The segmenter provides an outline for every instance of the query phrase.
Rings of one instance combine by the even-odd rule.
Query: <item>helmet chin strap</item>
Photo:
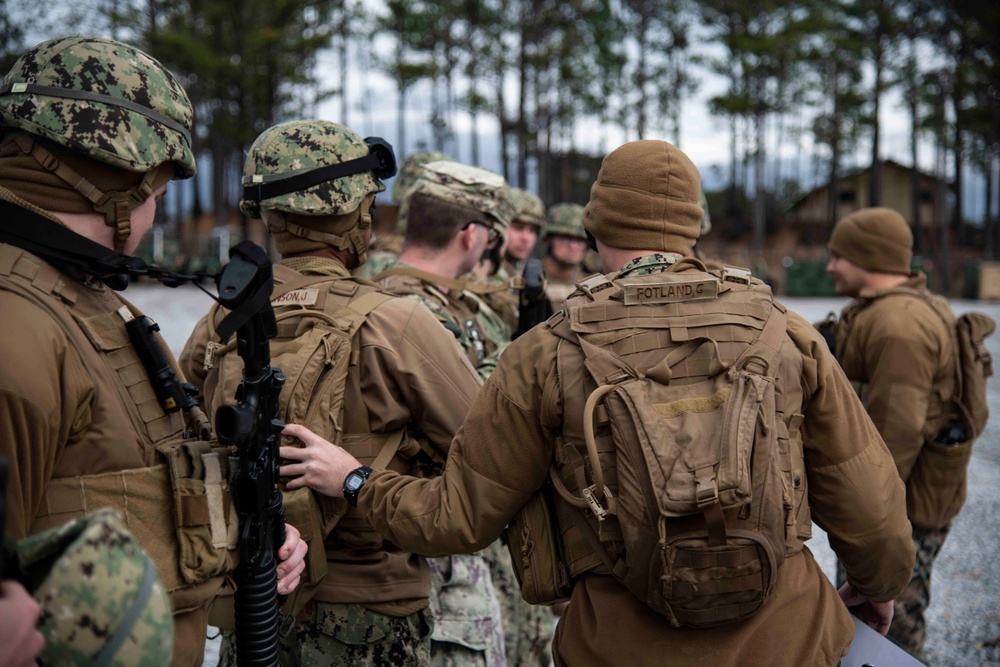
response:
[[[153,193],[153,183],[158,169],[147,170],[139,184],[126,190],[106,192],[102,191],[73,169],[61,161],[53,154],[26,134],[19,134],[13,138],[18,144],[22,151],[32,156],[43,167],[52,172],[91,202],[95,211],[104,215],[106,224],[114,230],[114,251],[121,253],[131,233],[131,212],[146,201]]]
[[[270,233],[281,232],[286,232],[295,236],[317,242],[354,253],[356,255],[359,266],[365,262],[367,257],[367,245],[364,239],[364,232],[371,227],[372,221],[371,207],[374,200],[374,195],[368,195],[362,202],[358,210],[359,217],[357,225],[341,235],[328,233],[306,227],[291,221],[286,213],[268,209],[262,209],[262,218]]]

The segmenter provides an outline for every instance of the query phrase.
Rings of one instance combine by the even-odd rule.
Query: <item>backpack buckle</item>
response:
[[[608,508],[606,509],[602,506],[596,495],[596,486],[592,485],[582,490],[582,494],[587,503],[588,507],[598,520],[599,522],[603,522],[608,514],[615,514],[614,507],[614,497],[609,487],[604,486],[604,494],[608,502]]]
[[[750,271],[742,268],[726,266],[723,269],[721,273],[722,282],[730,282],[750,286],[752,275]]]
[[[613,287],[613,283],[607,279],[607,277],[601,274],[595,274],[576,284],[576,287],[584,292],[593,299],[595,291],[596,293],[608,288]]]
[[[718,490],[713,466],[708,466],[695,471],[696,491],[696,501],[698,508],[703,510],[714,504],[718,501]]]
[[[216,353],[226,345],[212,341],[208,341],[206,344],[205,354],[203,366],[206,371],[212,370],[214,367],[216,359]]]

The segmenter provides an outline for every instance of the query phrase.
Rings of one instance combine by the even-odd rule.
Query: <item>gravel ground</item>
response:
[[[990,384],[991,422],[974,450],[969,477],[967,504],[953,524],[952,532],[935,566],[932,586],[933,600],[928,616],[927,652],[934,667],[960,667],[1000,665],[1000,532],[997,518],[1000,514],[1000,490],[996,487],[1000,476],[1000,379],[994,378]],[[187,286],[168,293],[165,288],[143,284],[131,286],[124,295],[158,321],[168,345],[178,355],[195,322],[210,308],[211,300],[195,288]],[[847,302],[842,299],[788,298],[783,303],[812,322],[820,320],[830,311],[838,311]],[[823,531],[816,527],[808,545],[829,577],[834,577],[835,561]],[[1000,304],[984,304],[956,300],[953,304],[954,311],[981,310],[1000,322]],[[989,340],[989,347],[1000,371],[1000,337],[1000,333]],[[209,642],[205,665],[215,665],[217,661],[217,642]]]

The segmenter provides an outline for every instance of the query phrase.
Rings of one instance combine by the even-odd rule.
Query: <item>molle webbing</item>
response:
[[[583,402],[574,396],[589,396],[599,384],[585,370],[578,338],[620,356],[677,348],[696,336],[707,336],[718,342],[719,357],[731,363],[744,354],[757,352],[768,360],[772,374],[776,371],[785,334],[784,308],[772,301],[769,288],[758,281],[734,282],[721,280],[718,298],[687,302],[627,306],[621,301],[624,290],[601,276],[593,276],[567,304],[566,309],[550,318],[547,325],[561,340],[557,349],[557,366],[561,387],[582,387],[571,396],[563,394],[564,429],[556,449],[557,469],[553,471],[553,479],[576,496],[588,485],[594,465],[577,446],[585,440],[578,424],[583,424]],[[557,510],[563,526],[567,563],[574,577],[588,570],[611,570],[614,559],[595,550],[593,541],[576,519],[581,512],[570,503],[557,503]],[[607,485],[618,488],[614,443],[611,437],[596,437],[597,452]],[[713,361],[702,356],[685,358],[671,369],[674,379],[703,378],[710,374]],[[616,517],[588,531],[615,545],[622,538]],[[655,275],[668,282],[705,281],[705,274],[663,272]],[[783,414],[785,398],[776,394],[776,414]],[[717,409],[726,399],[720,395],[707,398]],[[729,292],[746,294],[744,298],[733,299]],[[677,405],[663,406],[673,410]]]
[[[111,508],[121,512],[126,525],[156,564],[159,574],[169,592],[191,587],[192,582],[182,573],[181,560],[196,556],[183,553],[184,546],[178,547],[178,528],[185,529],[204,527],[214,535],[223,536],[219,548],[228,549],[235,543],[237,525],[228,494],[224,492],[222,477],[206,483],[209,493],[196,495],[175,495],[172,490],[170,474],[167,464],[152,467],[53,480],[49,483],[29,532],[33,534],[62,524],[100,508]]]
[[[159,403],[147,372],[131,343],[122,318],[116,311],[84,316],[70,308],[77,302],[77,286],[71,283],[56,269],[13,246],[0,244],[0,274],[11,279],[0,283],[0,288],[16,293],[46,311],[60,326],[86,366],[95,377],[95,383],[104,386],[114,385],[119,393],[123,407],[128,413],[139,443],[148,448],[183,431],[184,423],[180,414],[166,415]],[[160,339],[167,358],[177,374],[181,376],[174,361]],[[109,374],[104,382],[97,381],[103,367]],[[119,296],[120,301],[134,313],[138,312]],[[150,449],[146,457],[147,462],[154,460],[155,456]]]
[[[390,268],[378,274],[372,279],[377,282],[392,276],[402,276],[413,277],[429,283],[442,286],[460,291],[467,291],[474,294],[481,295],[503,293],[512,288],[512,283],[488,284],[476,279],[468,279],[462,278],[452,279],[408,266],[399,266],[394,268]]]
[[[276,286],[270,301],[275,305],[279,336],[271,342],[272,356],[284,356],[280,346],[286,341],[298,339],[319,323],[334,330],[351,340],[351,348],[345,387],[344,406],[352,406],[335,417],[343,433],[370,435],[370,426],[360,391],[358,331],[375,308],[394,297],[368,281],[346,275],[303,275],[278,263],[274,268]],[[291,399],[291,391],[303,367],[310,362],[313,351],[304,347],[282,369],[291,384],[282,394],[283,418],[288,418],[288,403]],[[208,317],[210,339],[206,351],[206,369],[210,369],[217,360],[234,349],[235,340],[222,345],[217,342],[214,324],[221,315],[222,310],[214,306]],[[291,295],[302,292],[304,300],[291,299]],[[226,390],[226,383],[220,380],[217,392]]]

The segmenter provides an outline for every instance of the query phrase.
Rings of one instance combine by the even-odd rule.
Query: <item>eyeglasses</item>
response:
[[[467,228],[471,225],[478,225],[486,229],[488,233],[488,244],[491,245],[495,243],[500,239],[501,235],[500,231],[490,224],[480,220],[475,220],[467,223],[463,228],[463,230]]]

